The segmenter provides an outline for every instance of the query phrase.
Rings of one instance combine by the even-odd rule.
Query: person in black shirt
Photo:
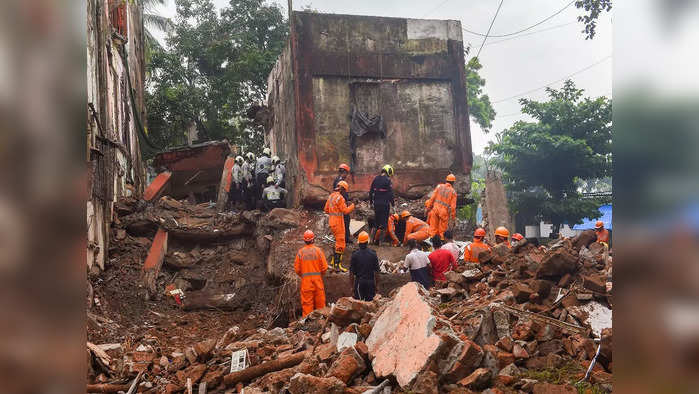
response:
[[[390,178],[395,173],[391,165],[385,165],[382,169],[380,175],[375,177],[371,185],[369,193],[369,200],[375,212],[375,218],[377,229],[374,235],[374,242],[379,245],[382,232],[386,232],[390,206],[394,204],[394,197]]]
[[[335,190],[339,181],[346,181],[350,171],[350,167],[346,164],[342,163],[338,168],[338,175],[335,179],[333,183],[333,190]],[[344,215],[345,235],[345,239],[347,245],[353,243],[349,229],[350,221],[350,215]],[[347,191],[341,188],[341,194],[345,199],[345,200],[349,205],[349,197]]]
[[[377,278],[376,273],[379,272],[379,261],[375,251],[368,248],[369,236],[364,230],[358,235],[359,249],[352,252],[350,270],[350,279],[353,291],[353,298],[366,301],[372,301],[376,293],[377,283]]]

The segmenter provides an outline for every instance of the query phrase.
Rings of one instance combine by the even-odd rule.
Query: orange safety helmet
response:
[[[367,243],[369,240],[369,234],[365,231],[363,231],[359,233],[358,237],[358,241],[360,244],[365,243]]]
[[[455,175],[451,174],[449,174],[448,176],[447,174],[446,181],[449,182],[455,182],[456,180],[456,179]]]
[[[412,215],[411,214],[411,213],[407,210],[405,210],[401,212],[400,217],[402,218],[406,218]]]
[[[603,221],[597,221],[595,227],[596,229],[600,229],[604,227],[604,225]]]
[[[394,219],[395,220],[399,220],[400,218],[401,217],[397,214],[393,214],[392,216]]]
[[[477,228],[474,232],[474,237],[485,237],[486,235],[486,233],[484,229],[482,228]]]
[[[314,233],[310,230],[306,230],[303,235],[303,239],[304,241],[309,242],[313,241],[315,237]]]
[[[518,233],[516,233],[512,235],[512,239],[517,240],[515,241],[519,241],[523,239],[524,238],[522,234]]]
[[[496,236],[500,236],[505,238],[509,237],[509,232],[504,226],[500,226],[495,230],[495,234]]]
[[[339,181],[335,189],[344,188],[345,191],[347,191],[349,190],[349,186],[347,182],[343,181]]]
[[[349,165],[342,163],[344,164],[340,164],[338,168],[339,169],[346,170],[344,171],[350,172],[351,169],[350,169]]]

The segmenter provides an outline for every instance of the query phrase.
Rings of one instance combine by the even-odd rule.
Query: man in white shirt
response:
[[[410,270],[411,280],[420,283],[428,290],[432,285],[432,278],[429,269],[430,260],[427,253],[419,249],[417,245],[417,240],[411,239],[407,243],[411,250],[411,252],[405,257],[404,266]]]
[[[453,238],[453,234],[450,230],[446,230],[444,234],[447,243],[446,243],[440,248],[442,249],[446,249],[450,251],[454,257],[455,260],[458,264],[458,261],[460,253],[460,248],[454,243]]]

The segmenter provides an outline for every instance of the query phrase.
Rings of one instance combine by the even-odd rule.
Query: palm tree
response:
[[[143,8],[143,19],[145,36],[146,54],[146,58],[150,59],[150,54],[153,49],[162,49],[161,45],[153,34],[153,29],[159,30],[164,32],[168,32],[172,28],[173,24],[171,20],[158,14],[156,8],[161,5],[165,5],[168,0],[142,0]]]

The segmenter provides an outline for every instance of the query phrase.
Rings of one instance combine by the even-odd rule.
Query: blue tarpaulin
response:
[[[599,210],[602,217],[594,218],[584,218],[582,224],[578,224],[573,227],[574,230],[581,230],[594,229],[596,221],[600,220],[604,222],[604,227],[609,230],[612,230],[612,204],[608,204],[600,207]]]

